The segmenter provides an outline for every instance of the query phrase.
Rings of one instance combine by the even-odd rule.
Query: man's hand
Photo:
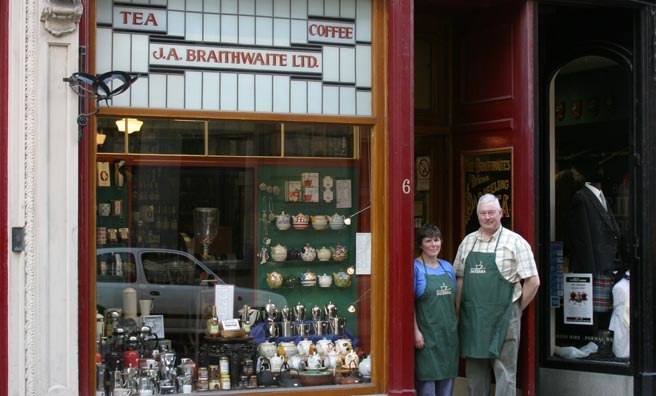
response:
[[[538,276],[533,276],[528,278],[524,279],[522,290],[521,303],[521,309],[524,310],[531,302],[535,296],[540,285],[540,281]]]

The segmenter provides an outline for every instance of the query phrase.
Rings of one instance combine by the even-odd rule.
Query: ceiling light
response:
[[[130,134],[134,132],[139,132],[144,122],[135,118],[124,118],[116,121],[117,128],[121,132],[126,132]]]
[[[105,134],[101,131],[98,131],[96,137],[97,145],[101,145],[105,142],[107,135]]]

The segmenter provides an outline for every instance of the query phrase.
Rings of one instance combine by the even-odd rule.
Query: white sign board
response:
[[[589,325],[593,325],[593,297],[592,274],[586,273],[569,273],[564,275],[564,297],[564,324]]]

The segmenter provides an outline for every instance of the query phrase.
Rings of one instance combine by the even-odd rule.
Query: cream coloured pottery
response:
[[[310,216],[311,220],[312,226],[315,230],[324,230],[329,227],[328,226],[328,220],[327,216],[323,215],[319,215],[315,216]]]
[[[286,247],[279,244],[277,244],[277,245],[271,248],[271,257],[273,261],[280,262],[285,261],[287,257],[287,249]]]
[[[277,350],[277,346],[275,342],[267,341],[265,341],[258,346],[258,352],[259,356],[265,357],[269,359],[276,355]]]
[[[332,255],[331,250],[325,247],[323,247],[317,251],[317,256],[320,262],[321,261],[329,261]]]
[[[333,280],[331,276],[324,273],[323,275],[319,275],[318,278],[318,282],[320,287],[326,288],[331,286]]]

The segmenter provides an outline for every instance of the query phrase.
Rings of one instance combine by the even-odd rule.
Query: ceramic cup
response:
[[[153,300],[147,299],[141,299],[143,300],[139,300],[139,304],[140,310],[142,316],[149,316],[154,305]]]
[[[97,244],[100,245],[105,245],[107,242],[107,228],[105,227],[98,227],[97,230]]]

